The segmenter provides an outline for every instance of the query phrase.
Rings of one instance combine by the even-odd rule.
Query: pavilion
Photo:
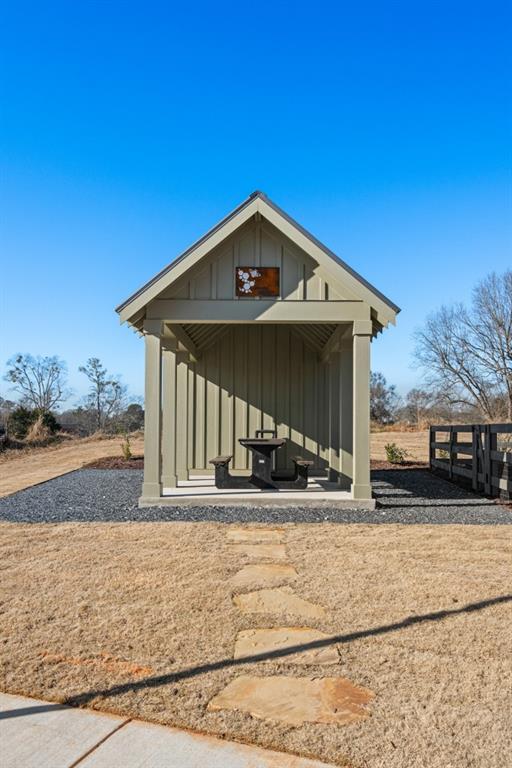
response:
[[[293,456],[300,455],[312,461],[312,486],[324,495],[330,492],[338,498],[363,501],[371,499],[369,447],[370,415],[370,352],[372,340],[395,319],[400,309],[263,194],[257,191],[116,309],[121,319],[145,337],[145,459],[141,506],[172,503],[181,498],[214,498],[217,504],[223,495],[213,486],[211,459],[219,455],[232,455],[231,472],[248,474],[249,452],[237,441],[262,429],[272,429],[287,442],[276,454],[276,468],[288,467]]]

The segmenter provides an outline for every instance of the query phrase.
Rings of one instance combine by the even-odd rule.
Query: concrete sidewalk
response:
[[[334,768],[321,762],[218,739],[177,729],[62,705],[14,695],[0,693],[0,726],[1,768],[138,768]]]

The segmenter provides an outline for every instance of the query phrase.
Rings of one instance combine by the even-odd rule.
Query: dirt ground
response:
[[[90,462],[103,457],[121,456],[121,444],[123,440],[122,435],[112,438],[103,438],[71,439],[62,444],[25,450],[13,450],[0,455],[0,497],[5,496],[25,488],[80,468]],[[134,454],[139,454],[143,452],[143,438],[139,436],[131,438],[131,449]]]
[[[511,593],[512,531],[509,526],[373,526],[318,524],[285,526],[288,561],[299,572],[292,589],[300,596],[327,607],[326,619],[307,621],[308,625],[335,636],[340,653],[339,667],[303,669],[281,660],[232,666],[234,643],[238,630],[300,623],[289,620],[244,616],[233,606],[229,579],[248,561],[238,548],[227,545],[225,525],[210,523],[156,523],[21,525],[0,524],[0,663],[0,689],[139,717],[315,757],[355,768],[504,768],[512,763],[510,735],[512,603],[504,601],[485,606],[478,603]],[[316,725],[293,727],[258,720],[236,712],[207,712],[207,702],[238,674],[340,675],[375,692],[368,720],[348,726]],[[417,622],[401,624],[409,616]]]
[[[22,489],[53,478],[97,461],[106,457],[120,458],[122,437],[106,439],[75,439],[60,445],[24,451],[10,451],[0,457],[0,497],[10,494]],[[398,446],[407,450],[411,460],[428,461],[428,432],[381,432],[371,434],[371,458],[375,460],[386,460],[384,445],[389,442],[395,442]],[[143,438],[138,436],[131,439],[131,450],[134,455],[143,454]]]

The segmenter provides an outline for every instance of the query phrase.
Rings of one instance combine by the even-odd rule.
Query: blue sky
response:
[[[98,356],[140,396],[143,386],[143,342],[120,325],[112,309],[251,192],[260,188],[402,308],[397,325],[373,344],[373,369],[382,371],[403,393],[421,379],[411,366],[412,334],[428,312],[445,302],[468,300],[473,285],[491,270],[502,271],[512,266],[511,123],[511,6],[504,2],[448,2],[344,3],[287,4],[114,2],[2,4],[0,191],[0,370],[13,353],[57,354],[67,361],[75,400],[85,392],[85,378],[76,370],[89,356]],[[0,394],[8,395],[8,383],[0,382]]]

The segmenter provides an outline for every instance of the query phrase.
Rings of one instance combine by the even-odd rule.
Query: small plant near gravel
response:
[[[395,464],[403,464],[409,455],[408,451],[398,446],[395,442],[384,445],[388,462]]]
[[[132,457],[132,452],[130,442],[130,438],[128,434],[127,435],[126,433],[124,442],[121,445],[122,454],[125,460],[129,461]]]

